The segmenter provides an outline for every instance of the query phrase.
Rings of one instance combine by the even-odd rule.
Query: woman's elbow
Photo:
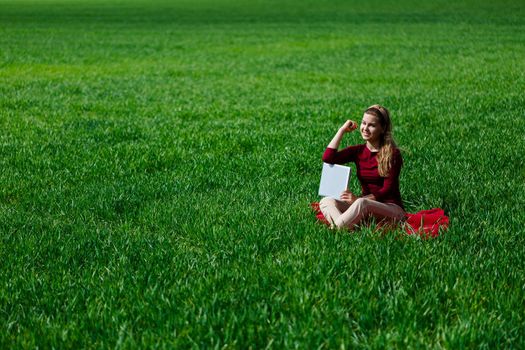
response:
[[[334,153],[333,150],[329,149],[328,149],[323,153],[322,160],[323,162],[331,164],[335,164],[336,162],[336,158]]]

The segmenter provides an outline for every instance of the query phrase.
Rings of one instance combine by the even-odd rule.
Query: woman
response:
[[[329,144],[323,156],[323,162],[334,164],[341,164],[352,162],[356,164],[358,178],[362,188],[362,194],[359,198],[348,190],[344,191],[339,200],[326,197],[321,200],[319,207],[325,217],[331,224],[331,228],[348,228],[352,229],[364,219],[374,217],[379,221],[396,222],[404,218],[405,213],[399,189],[399,176],[403,161],[399,150],[396,146],[392,136],[392,127],[388,110],[380,105],[373,105],[366,110],[361,121],[360,132],[365,143],[348,147],[340,151],[338,149],[344,134],[357,129],[357,124],[350,120],[346,121]]]

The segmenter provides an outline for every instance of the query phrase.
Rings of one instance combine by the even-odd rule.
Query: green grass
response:
[[[144,1],[1,1],[0,13],[0,348],[78,348],[192,347],[199,348],[522,348],[525,344],[525,212],[525,168],[522,154],[525,147],[525,9],[520,1],[438,1],[421,5],[416,1],[286,1],[185,1],[152,3]],[[348,117],[359,120],[364,109],[375,102],[391,109],[395,135],[405,160],[400,187],[408,211],[442,207],[451,218],[450,229],[436,240],[421,240],[396,232],[383,237],[370,228],[351,233],[330,231],[316,222],[308,204],[317,200],[322,152],[337,129]],[[358,135],[350,135],[344,145],[360,142]]]

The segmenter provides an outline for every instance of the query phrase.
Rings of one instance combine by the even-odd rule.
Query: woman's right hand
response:
[[[339,148],[340,142],[346,132],[350,132],[356,129],[357,129],[357,123],[351,120],[347,120],[343,125],[337,132],[327,147],[330,148],[337,150]]]
[[[351,120],[347,120],[340,129],[341,130],[344,132],[350,132],[356,129],[357,129],[357,124],[356,122]]]

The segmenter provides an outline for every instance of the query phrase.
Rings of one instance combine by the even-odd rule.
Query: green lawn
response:
[[[522,1],[361,1],[176,1],[0,0],[0,348],[306,348],[521,348],[525,346],[525,161],[525,8]],[[316,221],[309,204],[317,200],[322,151],[345,119],[359,120],[365,107],[375,103],[386,105],[392,113],[395,137],[405,157],[400,189],[409,212],[441,206],[450,218],[450,229],[435,240],[423,240],[397,232],[382,236],[370,228],[351,233],[330,231]],[[345,138],[344,145],[362,142],[356,133]],[[350,187],[359,192],[355,178]]]

